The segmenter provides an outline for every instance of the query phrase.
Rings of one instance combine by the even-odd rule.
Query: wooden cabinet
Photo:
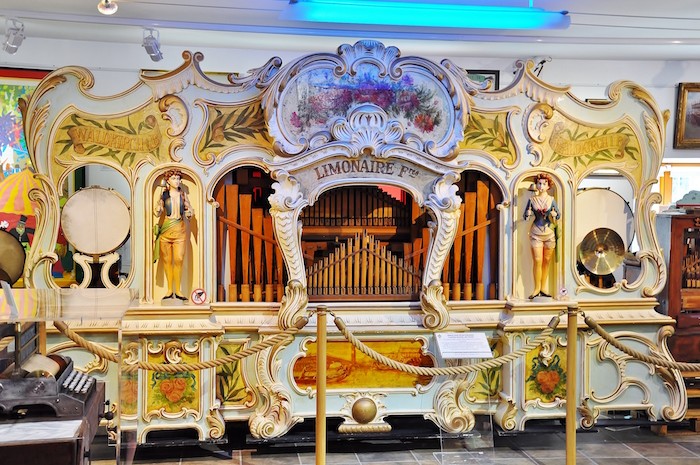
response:
[[[691,214],[676,215],[671,218],[670,237],[670,249],[668,253],[668,278],[667,295],[668,315],[677,320],[677,326],[675,335],[669,339],[669,347],[676,360],[693,362],[700,361],[700,211],[696,210]]]

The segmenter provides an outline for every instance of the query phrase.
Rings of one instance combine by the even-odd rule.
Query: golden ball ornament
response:
[[[377,413],[377,406],[373,400],[367,397],[363,397],[354,402],[351,412],[354,420],[361,424],[366,424],[372,421],[376,417]]]

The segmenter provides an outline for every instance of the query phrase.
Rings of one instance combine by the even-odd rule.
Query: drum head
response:
[[[628,203],[618,194],[610,189],[602,188],[586,188],[577,191],[575,209],[575,242],[578,246],[591,231],[602,228],[607,228],[616,232],[622,240],[624,245],[624,250],[628,250],[633,240],[635,232],[634,227],[634,216]]]
[[[25,251],[21,243],[13,236],[8,232],[0,229],[0,280],[13,284],[21,278],[23,273],[26,256]]]
[[[130,215],[128,207],[122,198],[112,190],[99,187],[90,187],[79,191],[70,197],[63,208],[61,215],[61,223],[66,240],[79,252],[90,255],[99,255],[112,252],[122,245],[128,237],[130,229]]]

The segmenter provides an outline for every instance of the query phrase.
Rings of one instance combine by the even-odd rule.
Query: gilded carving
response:
[[[418,57],[400,58],[396,47],[386,47],[377,41],[363,40],[351,45],[346,44],[339,46],[337,55],[320,54],[299,59],[282,69],[271,82],[263,99],[263,105],[278,155],[294,156],[312,148],[311,140],[317,147],[335,117],[347,117],[348,111],[361,104],[373,104],[385,109],[391,120],[400,121],[407,133],[406,138],[422,142],[425,153],[438,158],[453,158],[466,120],[466,103],[444,68]]]
[[[275,359],[280,347],[275,347],[258,352],[255,357],[255,365],[259,383],[257,387],[259,391],[260,405],[251,416],[249,420],[249,428],[252,435],[257,438],[268,438],[277,437],[284,434],[295,424],[302,421],[301,417],[293,415],[293,402],[292,397],[283,383],[279,381],[280,361]]]
[[[584,397],[581,402],[577,409],[578,412],[581,416],[580,421],[581,427],[588,429],[592,427],[595,423],[600,414],[600,409],[591,407],[589,404],[589,397]]]
[[[458,187],[453,184],[459,179],[459,174],[448,172],[434,183],[433,192],[429,196],[425,204],[431,213],[435,221],[423,276],[423,288],[421,294],[421,300],[425,312],[424,325],[432,329],[441,329],[446,327],[449,323],[448,307],[442,291],[442,286],[439,284],[443,267],[457,232],[456,223],[460,216],[460,210],[461,198],[456,195]]]
[[[208,413],[206,416],[206,423],[208,427],[207,435],[209,439],[219,439],[223,437],[226,430],[225,423],[218,406],[209,409]]]
[[[276,171],[271,174],[276,181],[272,186],[274,191],[269,198],[277,242],[284,257],[289,279],[279,313],[279,326],[284,329],[291,327],[298,316],[305,311],[308,302],[306,274],[301,249],[301,225],[298,220],[301,209],[308,203],[303,196],[300,185],[296,179],[283,171]]]
[[[431,420],[443,430],[452,433],[461,433],[471,431],[475,425],[475,418],[472,410],[459,401],[468,388],[466,381],[461,381],[449,380],[441,385],[434,399],[434,407],[435,413],[424,414],[424,418]]]
[[[387,432],[391,430],[391,426],[384,419],[388,413],[387,409],[381,399],[387,396],[382,393],[356,392],[344,396],[346,402],[340,410],[340,414],[344,421],[338,428],[338,433],[380,432]]]

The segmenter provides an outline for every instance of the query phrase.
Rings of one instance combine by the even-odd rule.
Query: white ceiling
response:
[[[37,37],[127,43],[141,43],[143,27],[158,28],[161,43],[194,50],[204,47],[240,47],[241,42],[250,48],[292,50],[325,49],[329,39],[334,46],[364,38],[377,39],[385,43],[426,53],[428,49],[445,56],[454,55],[509,57],[544,55],[560,58],[643,59],[692,60],[700,58],[700,0],[670,0],[663,2],[652,0],[534,0],[534,7],[569,11],[571,26],[564,30],[533,31],[495,30],[472,30],[437,28],[370,26],[325,25],[279,20],[280,13],[290,5],[287,0],[117,0],[119,11],[111,16],[100,15],[96,7],[99,0],[1,0],[0,14],[6,18],[16,18],[24,23],[27,40]],[[480,0],[487,3],[527,6],[528,0]],[[463,3],[458,0],[441,0],[442,2]],[[4,31],[6,26],[3,20],[0,30]]]

